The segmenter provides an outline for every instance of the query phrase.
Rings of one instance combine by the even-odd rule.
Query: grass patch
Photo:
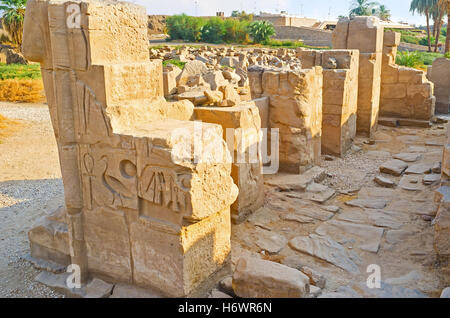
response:
[[[32,80],[41,79],[41,75],[40,64],[31,64],[27,65],[17,64],[8,64],[0,63],[0,80],[16,79],[20,80],[24,79],[28,79]]]
[[[5,80],[0,80],[0,100],[14,102],[26,102],[31,103],[40,102],[44,100],[44,96],[43,91],[44,90],[43,83],[41,79],[7,79]]]
[[[398,65],[425,70],[428,66],[432,65],[435,59],[445,56],[439,53],[425,52],[420,52],[416,51],[412,52],[405,51],[403,52],[399,52],[397,56],[396,62]]]
[[[164,67],[168,65],[166,64],[171,64],[181,69],[183,69],[186,63],[187,62],[183,62],[179,60],[171,59],[169,60],[163,61],[163,65]]]

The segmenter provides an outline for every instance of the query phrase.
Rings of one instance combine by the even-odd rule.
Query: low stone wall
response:
[[[317,46],[325,46],[332,47],[332,31],[326,31],[313,28],[305,27],[279,26],[275,26],[276,35],[275,38],[282,40],[302,40],[306,45]]]
[[[434,84],[427,80],[425,72],[415,69],[398,66],[395,62],[398,46],[400,42],[400,34],[395,32],[390,31],[384,33],[384,42],[381,87],[380,116],[387,117],[393,117],[424,120],[429,120],[433,117],[435,109]]]
[[[300,173],[320,162],[321,154],[322,108],[323,71],[321,67],[317,66],[310,69],[304,69],[295,71],[280,69],[249,68],[249,75],[252,98],[258,98],[262,96],[269,97],[270,113],[269,124],[271,128],[279,129],[280,142],[279,149],[280,170],[295,173]]]

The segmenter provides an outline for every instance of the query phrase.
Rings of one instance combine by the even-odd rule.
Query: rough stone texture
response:
[[[256,211],[263,205],[264,195],[262,169],[262,162],[258,154],[259,150],[258,145],[260,138],[261,121],[258,109],[254,103],[249,102],[232,107],[196,107],[195,110],[196,119],[203,122],[217,124],[221,125],[224,133],[223,137],[227,142],[230,151],[233,155],[232,174],[233,179],[239,190],[239,194],[238,198],[231,207],[232,218],[234,222],[239,223],[245,220],[251,213]]]
[[[360,263],[355,254],[350,252],[343,246],[329,237],[325,236],[320,236],[312,233],[311,235],[303,237],[296,237],[289,241],[289,246],[293,249],[321,259],[330,263],[351,273],[356,274],[360,273],[357,263]]]
[[[450,104],[450,59],[443,58],[439,58],[434,61],[432,66],[431,73],[428,77],[434,83],[435,87],[436,107],[436,111],[439,113],[449,114]]]
[[[333,34],[333,49],[357,49],[360,51],[359,66],[358,100],[357,121],[357,132],[366,135],[370,136],[377,130],[379,112],[381,77],[382,58],[383,42],[383,33],[384,29],[380,24],[379,18],[373,17],[355,17],[351,19],[340,19]]]
[[[297,56],[301,59],[303,68],[311,68],[314,66],[323,66],[323,98],[322,143],[322,153],[340,156],[344,155],[350,148],[355,137],[356,131],[358,88],[359,54],[358,50],[332,50],[326,51],[308,50],[298,51]]]
[[[404,171],[408,168],[408,164],[407,164],[403,161],[395,159],[387,161],[380,166],[380,172],[390,174],[395,176],[399,176],[403,174]]]
[[[309,277],[297,270],[277,263],[253,258],[241,258],[238,262],[233,277],[233,289],[238,297],[247,298],[305,298],[309,293],[310,286],[309,283]]]
[[[392,31],[385,31],[384,36],[383,61],[382,68],[381,85],[380,116],[387,117],[403,118],[423,120],[430,120],[434,114],[435,110],[434,84],[427,80],[425,71],[399,66],[395,64],[398,46],[400,42],[400,34]]]
[[[434,245],[435,249],[438,254],[448,257],[450,254],[450,182],[449,184],[450,176],[450,138],[449,133],[450,125],[447,123],[447,141],[444,147],[443,158],[442,163],[441,186],[436,192],[436,200],[439,204],[439,208],[434,223],[435,230]]]
[[[231,162],[220,125],[204,124],[199,129],[192,120],[193,106],[190,102],[166,103],[163,97],[163,82],[161,61],[150,61],[147,34],[147,15],[144,7],[121,2],[89,0],[81,2],[81,28],[69,29],[67,23],[69,1],[30,0],[27,6],[24,29],[23,51],[26,57],[41,64],[43,79],[58,147],[64,186],[68,239],[68,244],[64,250],[70,250],[71,262],[80,266],[82,282],[87,283],[91,275],[107,278],[111,281],[129,283],[156,289],[169,296],[185,296],[193,293],[224,267],[230,259],[230,206],[236,199],[238,191],[231,177]],[[33,229],[30,233],[31,244],[44,244],[47,249],[60,250],[60,245],[64,245],[65,235],[56,236],[46,224],[41,230]],[[200,131],[200,142],[206,146],[200,155],[192,152],[194,137]],[[202,65],[194,65],[186,71],[202,72]]]
[[[262,70],[249,68],[250,86],[252,90],[252,97],[264,96],[269,98],[270,108],[270,128],[279,130],[280,141],[279,152],[280,170],[298,173],[319,162],[321,153],[322,109],[322,93],[323,76],[321,67],[293,71],[280,69]]]

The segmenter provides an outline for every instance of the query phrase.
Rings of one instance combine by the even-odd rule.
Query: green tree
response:
[[[181,15],[175,15],[168,18],[166,22],[167,27],[167,31],[171,40],[182,40],[192,42],[196,42],[200,40],[201,36],[201,28],[205,25],[206,21],[204,19],[190,16],[185,15],[187,14],[183,14]]]
[[[244,20],[227,19],[224,22],[225,33],[224,34],[223,40],[228,43],[248,43],[249,41],[248,31],[249,22]]]
[[[353,0],[352,2],[352,6],[349,12],[350,16],[371,16],[376,11],[375,7],[379,4],[377,2],[373,2],[368,0]]]
[[[21,47],[23,34],[23,26],[25,11],[27,0],[0,0],[0,8],[3,12],[2,18],[5,29],[9,34],[13,43],[19,47]]]
[[[410,10],[413,14],[416,12],[421,15],[425,15],[426,19],[427,26],[427,30],[428,44],[429,52],[431,52],[431,39],[430,18],[430,12],[434,4],[434,0],[412,0],[410,8]]]
[[[376,10],[376,14],[381,20],[386,21],[390,21],[391,15],[391,13],[389,9],[384,5],[380,5]]]
[[[223,36],[225,35],[225,31],[224,22],[221,18],[217,17],[213,17],[215,18],[210,18],[206,23],[201,29],[201,39],[203,42],[212,43],[222,43],[223,41]]]
[[[252,37],[254,42],[259,43],[263,43],[268,42],[271,36],[275,35],[275,29],[272,23],[271,23],[267,21],[255,21],[250,24],[248,29],[249,31],[250,36]]]

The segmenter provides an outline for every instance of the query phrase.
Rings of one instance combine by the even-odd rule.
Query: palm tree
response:
[[[449,0],[433,0],[434,4],[432,10],[432,14],[434,18],[434,28],[433,32],[435,37],[435,52],[439,51],[438,50],[439,41],[441,33],[441,29],[443,24],[443,20],[445,13],[447,10],[447,1]]]
[[[378,3],[367,0],[353,0],[352,4],[352,8],[350,10],[350,16],[370,16],[372,15],[374,11],[374,7],[378,5]]]
[[[23,28],[23,24],[26,4],[28,0],[0,0],[0,8],[3,12],[3,16],[2,18],[5,29],[10,35],[11,39],[13,43],[20,47],[22,43]]]
[[[412,0],[410,8],[410,10],[413,14],[416,12],[422,15],[426,15],[427,31],[429,52],[431,52],[431,40],[430,19],[430,11],[433,6],[435,0]]]
[[[378,9],[376,11],[377,16],[382,20],[385,21],[390,21],[391,15],[391,13],[389,9],[384,5],[380,5]]]

